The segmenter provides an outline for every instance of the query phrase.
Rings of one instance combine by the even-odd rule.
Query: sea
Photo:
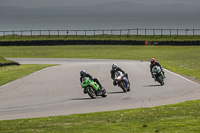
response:
[[[7,34],[13,34],[9,31],[33,30],[64,30],[68,31],[73,30],[109,30],[132,29],[142,29],[140,30],[149,29],[172,29],[172,31],[175,35],[177,33],[176,29],[183,29],[178,34],[200,34],[200,17],[158,17],[160,18],[152,17],[142,17],[120,16],[105,16],[107,17],[101,16],[71,16],[62,14],[64,15],[30,15],[32,16],[26,15],[12,15],[0,16],[0,36]],[[145,34],[152,34],[152,31],[147,30]],[[16,34],[22,34],[19,32],[13,32]],[[157,30],[158,34],[162,31]],[[77,34],[85,34],[80,32]],[[87,34],[95,34],[91,32]],[[59,34],[66,34],[66,32],[62,33]],[[29,34],[31,33],[22,33],[24,34]],[[34,34],[39,34],[39,32],[35,33]],[[197,29],[194,31],[191,29]],[[170,33],[167,30],[166,33]],[[2,33],[6,30],[7,32]],[[134,33],[137,31],[132,31]],[[52,34],[57,34],[56,32]],[[139,31],[143,32],[144,35],[144,31]],[[50,33],[45,33],[48,34]]]

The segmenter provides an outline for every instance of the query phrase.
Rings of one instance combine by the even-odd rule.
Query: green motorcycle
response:
[[[164,84],[164,75],[160,68],[161,67],[156,66],[155,65],[152,69],[154,80],[155,78],[155,81],[159,82],[163,87]]]
[[[102,87],[102,90],[100,89],[98,84],[92,80],[91,80],[87,77],[86,77],[82,79],[81,87],[84,88],[85,92],[88,93],[89,96],[94,99],[95,98],[98,96],[106,97],[107,95],[107,94],[106,90]]]

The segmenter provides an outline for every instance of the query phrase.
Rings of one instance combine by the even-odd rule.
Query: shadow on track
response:
[[[142,87],[151,87],[162,86],[160,85],[149,85],[145,86]]]
[[[125,93],[122,91],[118,91],[120,92],[106,92],[109,94],[114,94]]]
[[[90,100],[92,98],[87,97],[89,98],[80,98],[70,99],[73,100]]]

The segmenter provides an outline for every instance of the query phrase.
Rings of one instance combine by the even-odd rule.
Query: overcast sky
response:
[[[118,2],[127,1],[140,3],[147,4],[156,5],[161,4],[165,4],[182,3],[187,4],[200,6],[200,0],[0,0],[0,6],[16,6],[28,8],[34,8],[45,7],[62,6],[85,6],[99,4],[111,2]]]

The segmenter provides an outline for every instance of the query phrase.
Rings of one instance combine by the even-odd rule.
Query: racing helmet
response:
[[[86,75],[86,71],[85,70],[81,70],[80,72],[80,76],[85,76]]]
[[[116,70],[117,68],[117,64],[113,64],[112,66],[112,70]]]
[[[155,59],[153,58],[151,58],[150,62],[152,63],[150,64],[154,64],[155,63]]]

